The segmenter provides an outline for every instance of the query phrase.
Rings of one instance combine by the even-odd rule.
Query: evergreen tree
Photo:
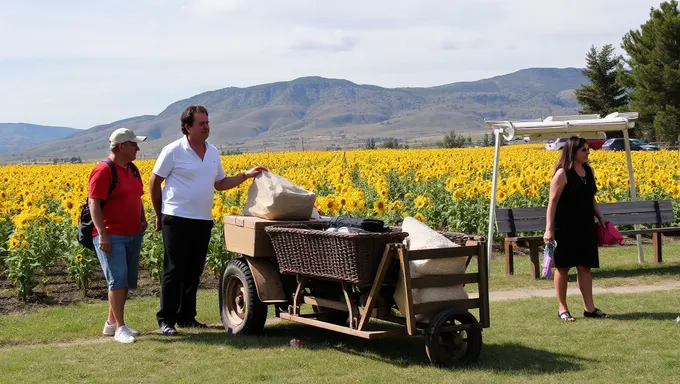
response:
[[[632,30],[624,36],[622,46],[629,57],[624,59],[630,68],[624,75],[625,85],[630,88],[631,110],[641,113],[639,121],[648,138],[652,139],[675,142],[680,132],[680,96],[680,14],[677,0],[672,0],[661,4],[659,9],[651,8],[650,19],[637,30]]]
[[[622,59],[621,55],[615,55],[614,48],[611,44],[606,44],[599,52],[596,47],[592,46],[586,56],[587,67],[582,70],[582,74],[590,80],[591,84],[584,85],[575,92],[577,100],[584,108],[579,113],[586,114],[598,114],[603,117],[614,112],[621,112],[625,110],[628,104],[628,97],[626,93],[626,89],[622,86],[619,80],[619,73],[618,69],[621,67]]]

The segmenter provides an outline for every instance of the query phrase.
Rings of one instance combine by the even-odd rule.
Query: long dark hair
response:
[[[587,144],[586,139],[577,137],[578,136],[571,136],[567,141],[564,146],[560,157],[555,165],[553,175],[560,169],[564,169],[566,171],[573,169],[576,157],[577,152],[583,147]]]

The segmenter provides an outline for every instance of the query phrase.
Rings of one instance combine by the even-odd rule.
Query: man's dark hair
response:
[[[192,126],[194,122],[194,113],[203,113],[207,115],[209,114],[206,108],[202,106],[191,106],[186,108],[184,112],[182,113],[181,118],[181,129],[182,133],[186,135],[188,132],[184,126],[187,125]]]

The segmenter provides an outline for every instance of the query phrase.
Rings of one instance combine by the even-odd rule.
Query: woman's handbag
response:
[[[616,244],[623,245],[623,237],[621,234],[611,222],[606,222],[606,224],[598,223],[597,228],[598,246],[607,246]]]

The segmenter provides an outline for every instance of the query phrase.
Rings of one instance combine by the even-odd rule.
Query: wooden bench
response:
[[[542,235],[545,230],[547,207],[533,207],[529,208],[518,208],[496,209],[496,222],[499,233],[505,233],[504,245],[506,264],[506,274],[514,275],[513,247],[525,247],[530,249],[531,274],[534,279],[540,279],[539,246],[544,243]],[[680,233],[680,227],[664,227],[664,224],[673,222],[675,218],[671,200],[654,201],[621,202],[615,203],[599,203],[598,206],[606,221],[611,221],[615,226],[636,225],[654,225],[654,228],[634,230],[620,230],[622,235],[627,236],[641,234],[652,234],[654,258],[656,263],[662,263],[662,234]],[[541,235],[523,236],[517,236],[518,233],[541,232]]]

